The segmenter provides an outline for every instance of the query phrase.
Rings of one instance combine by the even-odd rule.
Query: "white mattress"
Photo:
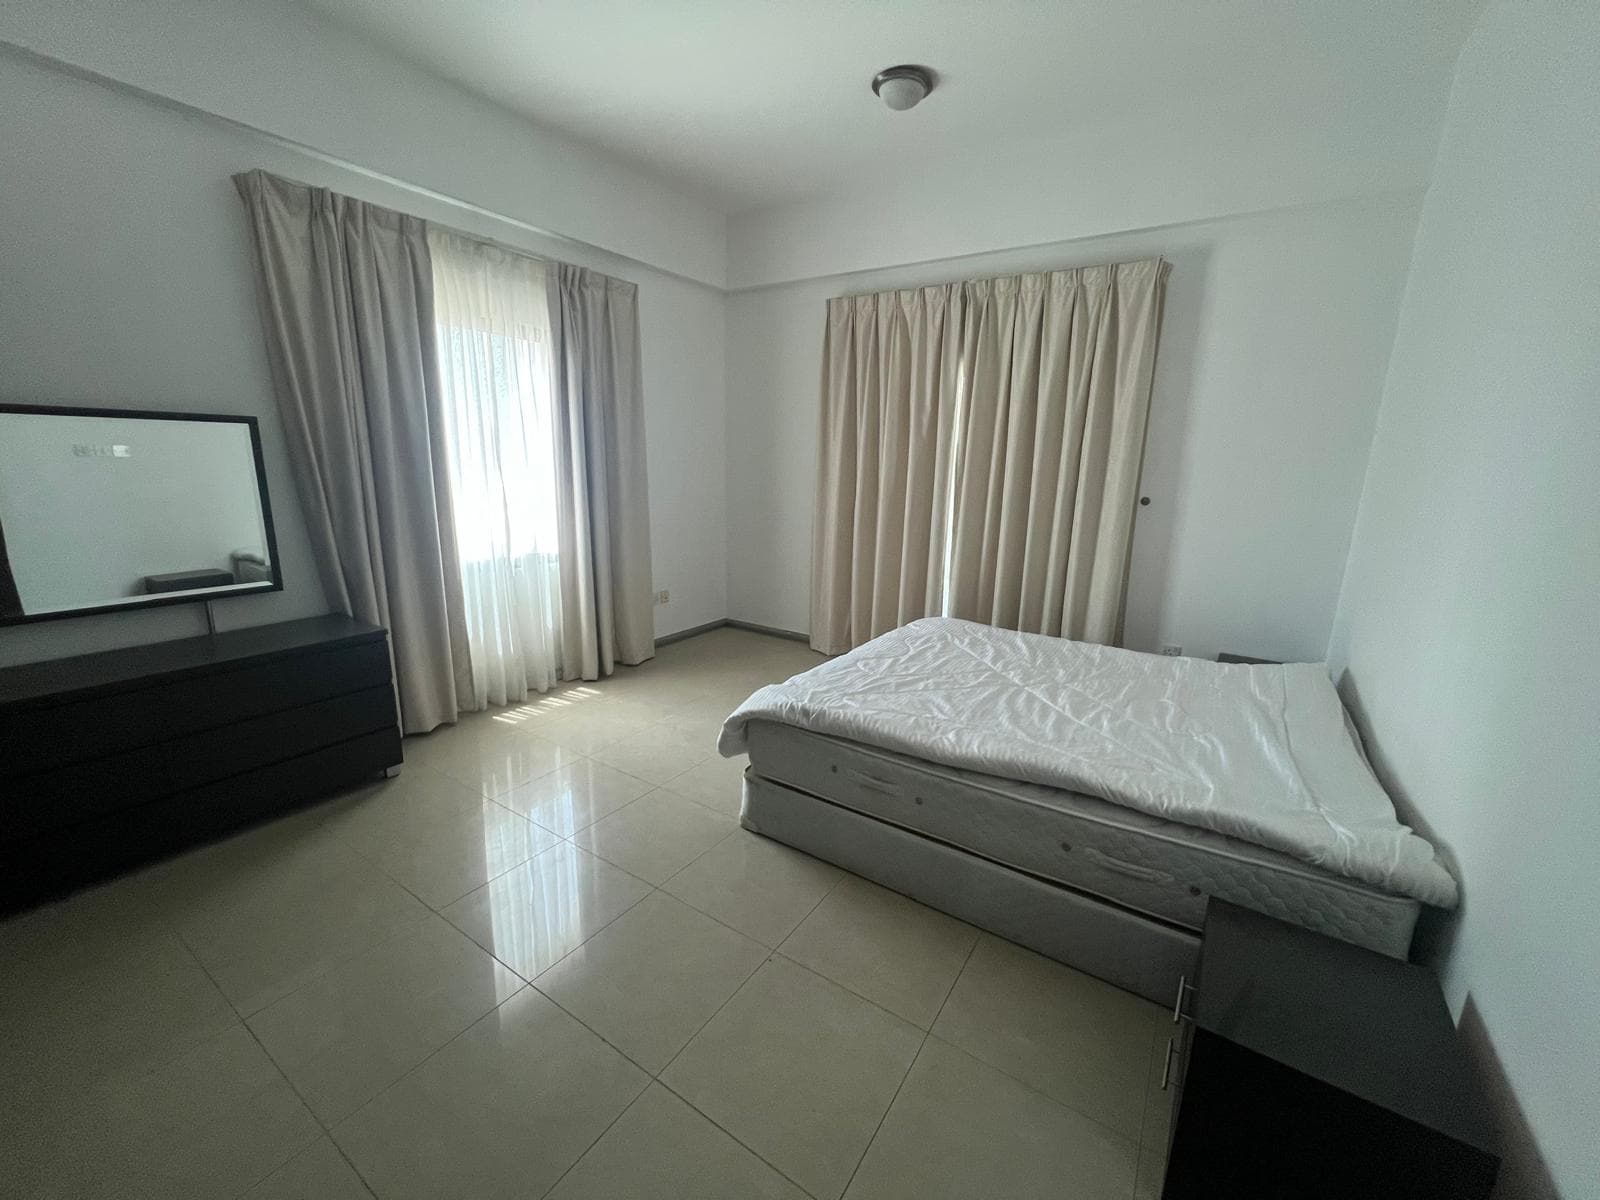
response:
[[[1321,664],[1237,665],[1164,657],[1009,631],[952,619],[930,618],[911,623],[807,672],[757,691],[726,721],[719,748],[731,756],[744,748],[746,723],[756,719],[778,722],[954,767],[1089,795],[1156,817],[1281,852],[1335,875],[1447,908],[1457,901],[1456,883],[1428,843],[1403,825],[1347,730],[1344,711]]]
[[[1311,929],[1403,959],[1407,955],[1420,906],[1418,901],[1337,876],[1278,852],[1067,791],[975,773],[770,722],[755,721],[747,729],[752,773],[796,790],[932,838],[987,859],[1190,930],[1201,928],[1207,899],[1214,895]]]

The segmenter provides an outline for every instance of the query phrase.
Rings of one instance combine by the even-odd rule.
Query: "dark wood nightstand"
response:
[[[1492,1129],[1436,979],[1431,972],[1214,899],[1208,907],[1196,984],[1181,987],[1167,1067],[1175,1114],[1163,1200],[1288,1200],[1475,1200],[1489,1195],[1499,1166]]]

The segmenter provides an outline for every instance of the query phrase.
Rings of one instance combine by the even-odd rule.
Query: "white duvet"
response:
[[[725,756],[743,751],[747,721],[770,720],[908,754],[941,764],[1074,791],[1281,851],[1343,876],[1446,908],[1456,904],[1457,886],[1429,843],[1398,822],[1392,803],[1357,750],[1335,690],[1321,664],[1237,665],[1156,656],[941,618],[914,622],[780,684],[760,688],[727,719],[718,747]]]

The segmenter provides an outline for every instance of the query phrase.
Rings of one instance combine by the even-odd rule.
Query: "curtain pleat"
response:
[[[423,732],[456,717],[458,690],[470,682],[470,659],[456,557],[437,371],[431,262],[422,220],[253,170],[233,177],[248,214],[266,348],[314,554],[329,602],[341,611],[388,628],[402,728],[407,733]]]
[[[552,387],[556,449],[558,545],[561,558],[562,658],[566,670],[593,679],[612,672],[617,661],[634,665],[654,655],[649,511],[636,285],[568,264],[552,264],[547,272],[553,343]]]
[[[819,467],[813,550],[812,645],[835,654],[918,617],[941,612],[994,625],[1091,641],[1113,642],[1120,638],[1126,576],[1165,274],[1160,259],[829,300],[824,354]]]
[[[936,612],[943,583],[945,506],[960,366],[961,295],[955,287],[937,287],[828,301],[819,446],[819,481],[814,519],[811,645],[826,653],[838,653],[915,618]]]

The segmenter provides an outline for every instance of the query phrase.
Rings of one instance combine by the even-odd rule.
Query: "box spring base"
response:
[[[750,769],[746,772],[741,823],[749,830],[794,847],[1026,947],[1161,1004],[1170,1004],[1182,975],[1192,976],[1199,943],[1197,934],[1149,918],[763,778]]]

